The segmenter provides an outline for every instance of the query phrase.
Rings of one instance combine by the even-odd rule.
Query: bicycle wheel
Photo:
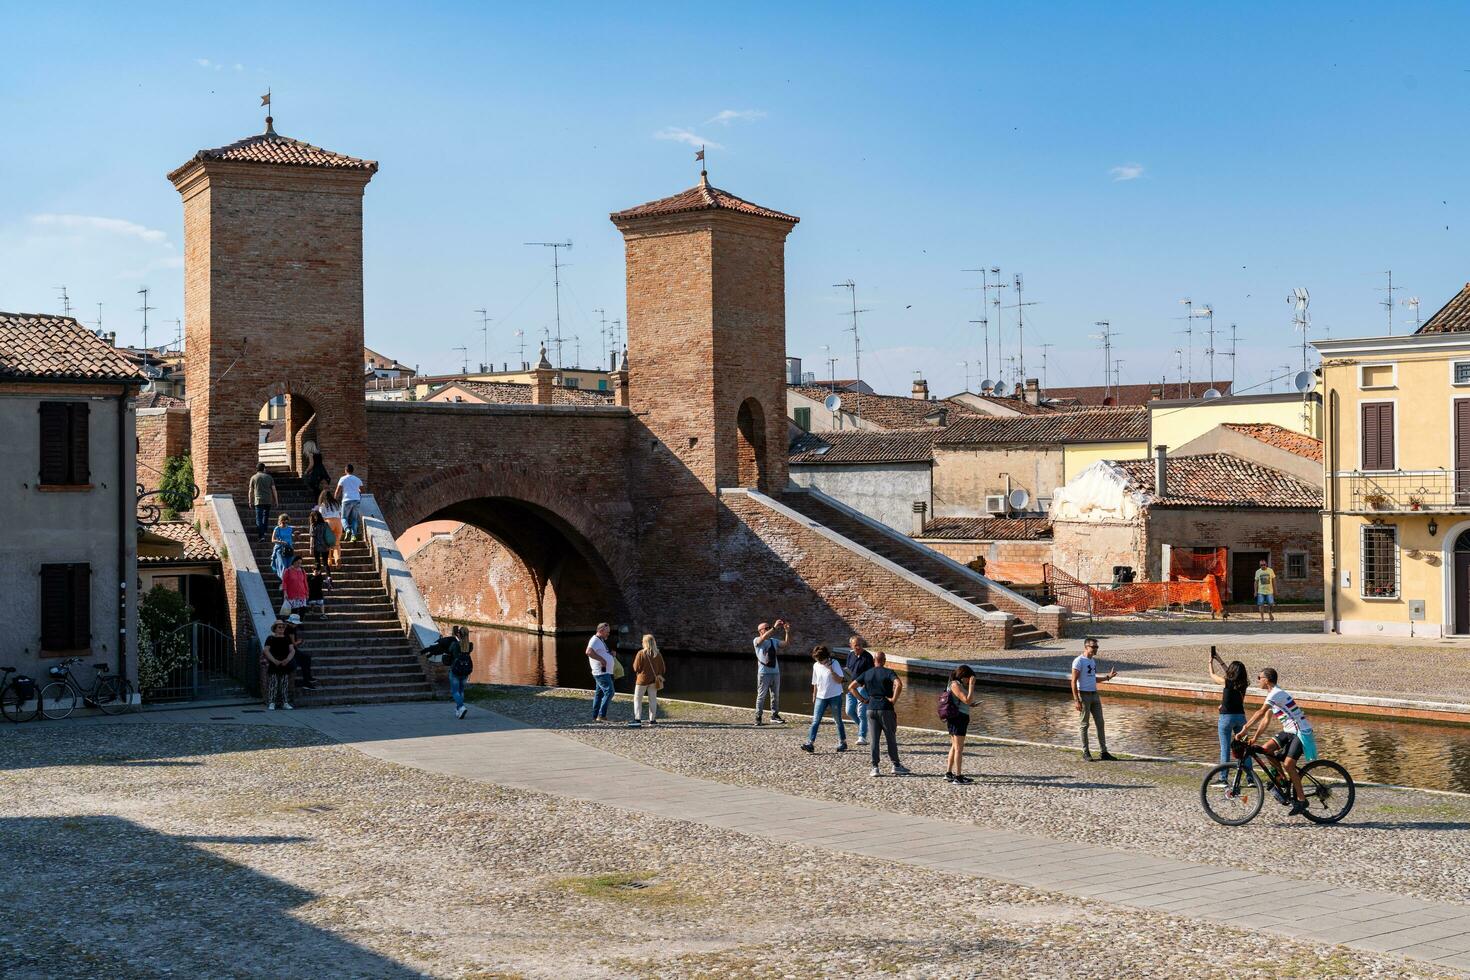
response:
[[[52,720],[60,720],[69,716],[76,707],[76,696],[71,686],[63,681],[55,681],[42,688],[40,695],[40,710],[43,717]]]
[[[1238,762],[1218,765],[1209,771],[1200,786],[1200,801],[1208,816],[1217,823],[1229,826],[1243,825],[1253,819],[1261,810],[1265,794],[1259,777],[1253,768],[1247,769]]]
[[[40,703],[37,694],[39,689],[33,689],[31,696],[27,699],[23,699],[15,686],[10,684],[0,694],[0,712],[9,722],[18,723],[34,719],[39,710]]]
[[[1308,806],[1302,814],[1314,823],[1329,824],[1339,822],[1350,812],[1355,800],[1355,783],[1344,767],[1334,761],[1318,760],[1302,766],[1301,774],[1304,793]]]
[[[130,710],[133,706],[132,699],[133,689],[131,683],[121,677],[113,675],[101,679],[94,690],[93,695],[97,705],[105,714],[114,715]]]

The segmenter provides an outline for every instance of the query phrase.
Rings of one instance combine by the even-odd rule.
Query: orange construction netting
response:
[[[1012,561],[1001,561],[991,560],[986,562],[984,574],[989,578],[999,581],[1023,584],[1042,584],[1045,580],[1045,566],[1040,563]]]
[[[1165,609],[1173,605],[1193,603],[1208,604],[1214,614],[1219,614],[1224,609],[1215,575],[1208,575],[1201,581],[1178,580],[1158,583],[1136,582],[1110,587],[1100,587],[1084,583],[1052,565],[1044,566],[1047,583],[1056,597],[1056,602],[1074,612],[1083,612],[1096,616],[1120,615]]]

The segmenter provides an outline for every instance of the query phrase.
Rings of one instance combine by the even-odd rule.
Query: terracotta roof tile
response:
[[[338,153],[275,133],[273,129],[269,128],[264,132],[220,147],[198,151],[190,161],[218,161],[364,171],[374,173],[379,168],[376,161],[361,159]],[[171,178],[185,168],[186,164],[170,174]]]
[[[1147,441],[1149,431],[1149,417],[1147,409],[1138,407],[1079,410],[1021,417],[969,416],[952,422],[935,445],[950,446],[997,444],[1048,444]]]
[[[184,561],[193,562],[219,561],[219,556],[210,544],[188,521],[169,521],[140,528],[140,553],[138,557],[139,564],[153,564]],[[150,533],[183,546],[181,553],[174,549],[169,549],[172,553],[164,555],[149,555],[141,553],[147,548],[146,536]]]
[[[1294,509],[1321,509],[1323,491],[1285,473],[1228,453],[1205,454],[1169,457],[1167,461],[1167,493],[1162,497],[1154,497],[1154,459],[1125,461],[1113,464],[1121,470],[1133,489],[1153,497],[1150,507],[1252,507]]]
[[[1270,423],[1253,424],[1243,423],[1221,423],[1227,428],[1241,433],[1261,442],[1305,458],[1321,462],[1323,458],[1323,444],[1322,440]]]
[[[185,407],[186,403],[184,399],[154,391],[146,391],[139,394],[135,401],[136,408],[141,409]]]
[[[1044,391],[1045,398],[1060,401],[1074,401],[1083,406],[1103,406],[1105,396],[1112,398],[1112,406],[1140,406],[1157,399],[1182,399],[1190,396],[1191,391],[1196,398],[1212,386],[1223,395],[1230,392],[1232,383],[1228,380],[1212,381],[1194,381],[1190,387],[1177,382],[1134,384],[1111,386],[1090,386],[1049,388]]]
[[[818,465],[889,462],[894,463],[929,462],[933,459],[931,447],[934,438],[941,430],[932,427],[921,429],[893,430],[867,430],[851,429],[820,433],[804,433],[792,442],[789,451],[789,462],[793,465]]]
[[[950,540],[1033,540],[1051,537],[1051,522],[1045,518],[955,517],[933,519],[925,523],[923,533],[917,537]]]
[[[143,380],[142,374],[127,357],[73,318],[43,314],[0,313],[0,378],[17,379],[100,380]]]
[[[866,422],[883,429],[905,429],[937,424],[925,419],[938,414],[943,410],[948,424],[952,424],[956,417],[978,415],[977,410],[960,402],[951,400],[927,400],[910,397],[852,392],[837,392],[842,399],[844,413],[856,413]],[[823,385],[790,385],[788,387],[819,403],[833,392]]]
[[[1000,406],[1022,415],[1039,415],[1052,413],[1058,411],[1057,408],[1045,405],[1034,405],[1022,398],[998,397],[991,395],[977,395],[971,395],[986,402]]]
[[[1450,333],[1470,331],[1470,283],[1468,283],[1439,310],[1423,323],[1416,333],[1421,334]]]
[[[797,217],[754,204],[709,184],[706,177],[702,177],[698,185],[677,194],[610,214],[613,221],[670,215],[690,212],[723,210],[795,223],[800,221]]]
[[[456,387],[479,396],[491,404],[533,404],[533,386],[527,383],[503,382],[454,381],[440,389]],[[591,406],[612,404],[612,392],[559,386],[554,386],[553,391],[553,404]]]

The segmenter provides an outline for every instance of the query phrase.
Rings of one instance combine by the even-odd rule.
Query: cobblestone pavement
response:
[[[151,722],[146,724],[38,725],[9,729],[0,739],[0,841],[11,861],[0,895],[9,915],[0,942],[6,977],[273,976],[783,977],[796,975],[1070,977],[1453,976],[1427,964],[1293,941],[1146,911],[1107,907],[1029,889],[757,839],[732,831],[440,776],[379,761],[302,728]]]
[[[664,703],[666,717],[657,729],[587,725],[585,692],[490,688],[487,705],[500,712],[666,770],[707,779],[1046,836],[1051,838],[1240,869],[1269,872],[1470,905],[1470,797],[1361,787],[1353,811],[1342,825],[1323,828],[1289,816],[1272,802],[1245,828],[1226,828],[1210,822],[1197,799],[1203,768],[1163,762],[1085,763],[1073,750],[969,741],[966,770],[977,782],[963,788],[942,782],[949,737],[941,732],[905,728],[901,733],[901,755],[919,778],[871,780],[868,753],[850,730],[850,752],[835,754],[835,728],[826,720],[815,756],[799,751],[810,719],[788,714],[786,726],[751,727],[751,711],[710,705]],[[630,717],[629,698],[619,694],[612,713],[615,720]]]

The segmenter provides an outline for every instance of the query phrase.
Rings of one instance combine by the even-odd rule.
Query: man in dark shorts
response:
[[[1308,762],[1315,760],[1317,753],[1314,732],[1304,713],[1287,691],[1277,686],[1278,674],[1274,668],[1266,667],[1258,674],[1257,685],[1267,692],[1263,703],[1247,721],[1241,731],[1240,740],[1252,745],[1264,728],[1269,717],[1274,715],[1282,726],[1282,730],[1261,746],[1267,752],[1282,758],[1282,768],[1290,778],[1294,793],[1294,801],[1290,814],[1301,814],[1307,807],[1298,761],[1305,757]]]

